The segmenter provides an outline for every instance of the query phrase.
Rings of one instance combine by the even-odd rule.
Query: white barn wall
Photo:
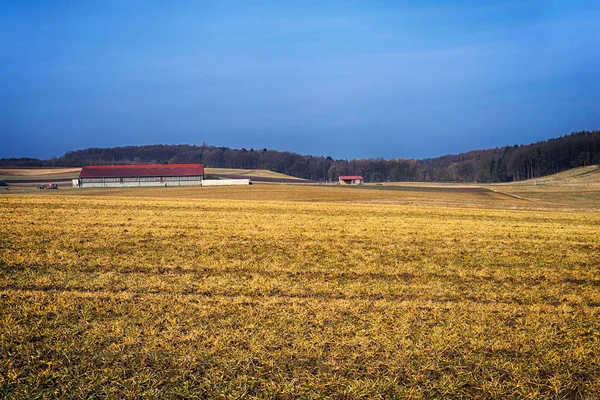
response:
[[[83,178],[79,179],[79,184],[81,188],[116,187],[162,187],[185,186],[232,186],[251,185],[250,179],[234,179],[212,180],[204,180],[200,177],[196,176],[182,176],[180,177],[163,177],[162,182],[160,177],[150,177],[102,178]]]
[[[249,185],[250,183],[250,179],[224,179],[222,180],[206,180],[202,181],[202,186],[222,186],[243,185]]]
[[[137,178],[124,178],[122,183],[120,179],[116,180],[114,178],[109,180],[96,179],[86,179],[84,178],[80,180],[80,187],[84,188],[103,187],[158,187],[189,186],[202,186],[202,179],[197,179],[191,180],[187,179],[183,180],[170,180],[161,182],[159,177],[155,179],[151,178],[142,178],[142,180],[138,180]]]

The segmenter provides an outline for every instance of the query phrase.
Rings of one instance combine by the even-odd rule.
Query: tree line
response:
[[[79,167],[87,165],[120,165],[154,163],[164,164],[185,163],[202,163],[207,167],[253,169],[266,169],[314,181],[336,181],[340,175],[362,175],[366,182],[407,181],[455,182],[509,182],[544,176],[580,166],[600,164],[600,131],[581,131],[557,138],[526,145],[516,145],[484,150],[475,150],[460,154],[420,160],[395,159],[391,160],[377,159],[334,160],[330,157],[303,155],[285,151],[245,149],[233,149],[208,145],[154,145],[107,148],[92,148],[67,152],[62,156],[44,160],[29,158],[18,158],[0,159],[0,166],[43,167]]]

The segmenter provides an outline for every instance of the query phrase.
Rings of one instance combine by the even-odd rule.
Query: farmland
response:
[[[425,397],[536,398],[593,398],[600,390],[600,187],[571,181],[566,185],[505,185],[443,189],[449,185],[394,185],[381,190],[319,186],[267,185],[233,188],[151,188],[68,190],[46,193],[23,190],[0,196],[0,396],[10,398],[54,397],[253,398],[421,398]]]
[[[41,183],[55,182],[59,182],[63,188],[71,186],[71,180],[78,177],[82,168],[0,168],[0,181],[4,181],[13,186],[22,187],[31,187],[36,186]],[[275,182],[279,181],[290,182],[301,182],[305,180],[299,178],[267,170],[232,169],[224,168],[205,168],[205,175],[214,179],[226,178],[241,179],[245,178],[257,181],[268,181]]]

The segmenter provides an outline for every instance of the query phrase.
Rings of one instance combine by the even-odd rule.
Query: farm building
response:
[[[146,165],[106,166],[87,166],[82,169],[78,179],[73,180],[73,185],[80,188],[93,187],[124,187],[147,186],[181,186],[202,185],[204,174],[204,167],[200,164],[152,164]]]
[[[340,176],[339,179],[339,184],[352,185],[357,184],[355,185],[364,184],[364,178],[361,176]]]

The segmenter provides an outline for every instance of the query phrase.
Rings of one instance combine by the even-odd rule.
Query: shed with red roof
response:
[[[360,184],[364,184],[364,178],[361,176],[339,176],[339,184],[351,184],[349,185],[355,184],[359,185]]]
[[[148,164],[146,165],[93,166],[83,167],[81,171],[78,179],[74,181],[74,186],[81,187],[123,187],[146,186],[182,186],[201,185],[204,175],[204,168],[202,164]]]

